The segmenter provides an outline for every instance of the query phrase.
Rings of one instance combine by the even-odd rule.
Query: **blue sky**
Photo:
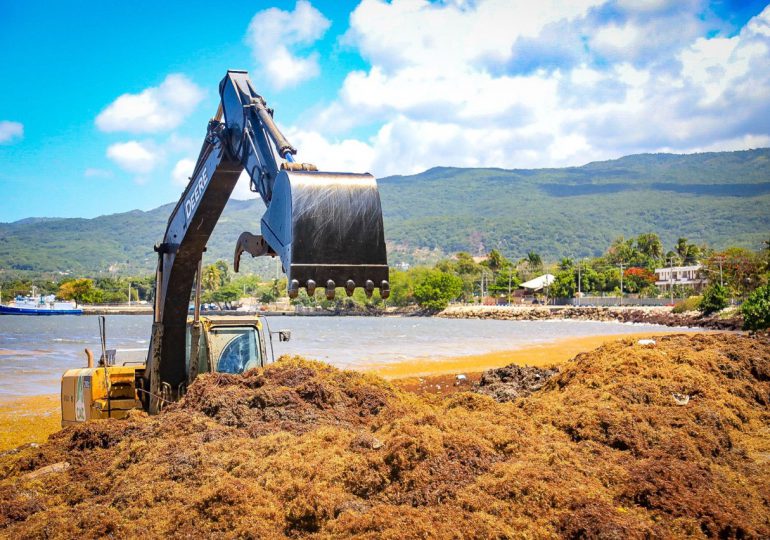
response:
[[[566,166],[639,152],[736,150],[770,145],[770,11],[765,2],[704,2],[693,0],[589,0],[529,2],[512,0],[460,0],[431,3],[425,0],[257,2],[45,2],[0,0],[0,222],[35,216],[89,217],[135,209],[149,209],[178,199],[218,100],[217,84],[229,67],[247,69],[302,158],[326,170],[369,171],[379,176],[414,173],[436,165],[518,167]],[[244,183],[237,188],[239,197],[248,196]]]

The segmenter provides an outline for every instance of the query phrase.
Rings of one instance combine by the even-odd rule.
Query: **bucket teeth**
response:
[[[344,288],[346,295],[349,297],[353,296],[357,287],[363,288],[367,298],[372,298],[374,290],[378,287],[373,279],[367,279],[361,284],[357,284],[354,279],[346,279],[341,285],[333,279],[327,279],[323,284],[324,291],[325,295],[328,300],[333,300],[336,295],[336,289],[338,286]],[[315,279],[301,277],[298,279],[291,279],[287,287],[288,296],[292,299],[297,298],[301,287],[305,287],[308,296],[313,297],[320,286]],[[381,299],[388,299],[390,292],[390,286],[388,280],[382,280],[379,285]],[[303,280],[301,285],[299,280]]]
[[[290,282],[288,287],[287,290],[289,298],[293,299],[297,298],[299,291],[299,281],[295,279]]]

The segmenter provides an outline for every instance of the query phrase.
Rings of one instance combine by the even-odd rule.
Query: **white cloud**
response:
[[[11,121],[0,121],[0,144],[6,144],[22,138],[24,133],[24,128],[22,123]]]
[[[114,144],[108,147],[107,152],[107,157],[113,161],[125,171],[139,175],[146,175],[153,171],[163,159],[163,151],[150,142],[129,141],[127,142]]]
[[[171,176],[173,184],[178,186],[185,187],[189,182],[189,178],[192,174],[195,166],[195,160],[187,158],[178,160],[172,171]]]
[[[297,157],[299,161],[313,164],[321,170],[328,172],[368,172],[373,164],[375,153],[371,146],[361,141],[353,139],[345,139],[337,141],[329,141],[317,132],[303,130],[296,128],[291,128],[286,131],[287,138],[293,142],[301,151]]]
[[[294,86],[319,74],[318,54],[314,52],[304,56],[297,54],[296,50],[304,46],[311,45],[321,38],[331,24],[321,13],[305,0],[298,0],[294,10],[290,12],[275,8],[271,8],[258,12],[251,21],[245,40],[252,49],[252,53],[256,61],[265,72],[267,81],[277,89]]]
[[[159,86],[148,88],[137,94],[123,94],[103,110],[97,117],[95,122],[99,129],[106,132],[123,131],[133,133],[151,133],[171,130],[179,126],[201,101],[205,95],[204,91],[182,74],[172,74],[167,76]]]
[[[410,65],[433,66],[437,69],[453,69],[462,64],[479,61],[501,62],[509,59],[515,42],[519,38],[536,36],[549,24],[562,20],[569,20],[585,16],[590,8],[602,4],[604,0],[579,0],[568,2],[549,0],[534,3],[528,0],[491,0],[475,2],[469,6],[459,2],[435,4],[425,0],[398,0],[388,3],[378,0],[363,0],[351,15],[351,26],[343,41],[357,47],[364,57],[387,71]]]
[[[548,2],[540,12],[508,1],[447,2],[433,5],[421,0],[363,1],[351,16],[351,26],[343,39],[372,63],[370,69],[348,73],[334,101],[301,126],[285,130],[306,158],[326,170],[370,171],[378,176],[413,173],[438,165],[520,167],[576,165],[638,152],[749,148],[763,145],[770,137],[770,6],[733,37],[707,37],[698,2],[629,1],[609,6],[627,10],[619,16],[607,16],[607,10],[591,10],[588,3],[568,7],[573,11],[561,11]],[[581,51],[560,63],[539,66],[536,61],[523,70],[518,57],[525,51],[548,51],[546,42],[558,34]],[[350,129],[374,128],[374,134],[362,141],[349,136]]]
[[[249,200],[257,198],[261,198],[259,194],[251,191],[250,186],[250,178],[247,172],[244,170],[239,177],[239,178],[231,196],[232,199],[243,200]]]
[[[656,150],[662,152],[677,152],[692,153],[709,152],[732,151],[770,147],[770,135],[758,135],[748,134],[742,136],[726,139],[722,139],[700,146],[695,146],[687,148],[668,148],[664,147]]]
[[[607,26],[598,30],[591,40],[591,44],[596,47],[606,50],[625,50],[635,45],[637,41],[644,38],[639,28],[631,23],[622,26],[612,25]]]

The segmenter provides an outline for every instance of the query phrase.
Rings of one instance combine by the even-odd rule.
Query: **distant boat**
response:
[[[55,295],[41,296],[38,297],[28,296],[27,297],[17,296],[12,305],[4,305],[0,304],[0,315],[4,314],[9,315],[79,315],[83,313],[82,309],[78,308],[74,302],[64,301],[56,301]]]

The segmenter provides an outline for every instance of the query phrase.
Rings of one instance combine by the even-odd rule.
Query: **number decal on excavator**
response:
[[[77,378],[76,398],[75,409],[75,419],[79,422],[83,422],[86,420],[86,416],[84,392],[84,387],[90,388],[90,377],[81,374]]]
[[[189,198],[185,201],[184,205],[186,222],[188,222],[191,215],[198,204],[209,180],[206,168],[204,168],[197,183],[193,189]]]

